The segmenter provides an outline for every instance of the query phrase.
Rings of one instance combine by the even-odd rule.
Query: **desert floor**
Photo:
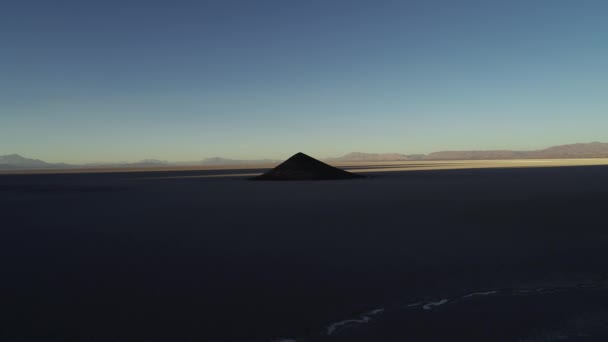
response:
[[[340,164],[347,169],[370,176],[364,180],[292,182],[249,182],[246,177],[262,172],[271,165],[248,166],[244,169],[124,170],[50,171],[34,174],[7,174],[0,176],[0,320],[0,341],[268,341],[297,339],[301,341],[550,341],[555,340],[606,341],[608,321],[608,159],[572,160],[476,161],[357,163]]]

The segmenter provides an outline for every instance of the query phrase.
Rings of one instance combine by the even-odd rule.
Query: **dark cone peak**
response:
[[[322,180],[359,178],[363,176],[355,174],[336,168],[311,157],[301,152],[298,152],[281,164],[264,174],[253,178],[255,180]]]

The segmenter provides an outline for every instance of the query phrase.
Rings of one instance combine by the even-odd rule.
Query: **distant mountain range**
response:
[[[277,160],[266,159],[254,160],[239,160],[216,157],[203,159],[199,161],[183,162],[171,162],[154,159],[145,159],[137,162],[127,163],[94,163],[80,164],[50,163],[36,159],[31,159],[23,157],[17,154],[0,156],[0,170],[21,169],[52,169],[75,168],[140,168],[151,167],[174,166],[200,166],[227,165],[254,164],[271,163],[280,162]]]
[[[0,156],[0,169],[24,169],[47,168],[60,168],[70,166],[67,164],[60,163],[54,164],[48,163],[41,160],[25,158],[17,154],[13,154],[9,155]]]
[[[555,146],[540,150],[524,151],[502,150],[486,150],[442,151],[434,152],[426,155],[422,154],[413,155],[395,154],[382,154],[354,152],[338,158],[331,159],[331,161],[359,161],[391,161],[414,160],[468,160],[513,159],[550,159],[573,158],[608,158],[608,143],[593,142],[591,143],[581,143]]]
[[[543,159],[566,158],[595,158],[608,157],[608,143],[592,142],[594,143],[583,143],[555,146],[540,150],[524,151],[497,150],[491,151],[442,151],[429,154],[425,159],[469,159],[473,160],[484,159]]]
[[[370,161],[399,161],[414,160],[418,156],[425,156],[423,155],[408,155],[393,153],[369,153],[357,152],[353,152],[343,156],[335,158],[330,158],[326,161],[332,162],[336,162],[347,161],[351,162]]]
[[[369,153],[355,152],[339,157],[326,159],[327,162],[363,162],[386,161],[431,160],[477,160],[500,159],[550,159],[573,158],[608,158],[608,143],[594,142],[590,143],[581,143],[555,146],[540,150],[524,151],[502,150],[441,151],[425,154]],[[153,159],[148,159],[133,163],[101,163],[78,165],[59,163],[48,163],[42,160],[25,158],[17,154],[0,156],[0,170],[19,169],[47,169],[70,168],[106,167],[118,168],[123,167],[148,167],[171,166],[197,166],[255,164],[267,164],[280,162],[277,160],[266,159],[256,160],[239,160],[216,157],[190,162],[170,162]]]
[[[251,164],[259,164],[274,163],[281,162],[278,160],[267,159],[247,160],[242,160],[230,159],[218,157],[213,157],[211,158],[207,158],[197,162],[190,162],[174,163],[177,165],[228,165]]]

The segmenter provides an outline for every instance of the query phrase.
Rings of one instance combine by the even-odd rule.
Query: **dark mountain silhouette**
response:
[[[291,157],[287,160],[273,169],[262,175],[252,178],[255,180],[323,180],[359,178],[363,176],[348,172],[331,166],[300,152]]]

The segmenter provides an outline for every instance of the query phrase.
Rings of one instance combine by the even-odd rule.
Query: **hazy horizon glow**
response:
[[[24,0],[5,3],[0,14],[0,155],[13,153],[54,162],[134,161],[149,158],[173,161],[197,160],[215,156],[238,159],[286,158],[299,150],[320,158],[342,155],[353,151],[413,154],[462,149],[508,149],[527,150],[574,142],[608,141],[608,43],[608,2],[599,0],[377,1],[313,0],[301,2],[280,0],[154,1],[46,1]]]

